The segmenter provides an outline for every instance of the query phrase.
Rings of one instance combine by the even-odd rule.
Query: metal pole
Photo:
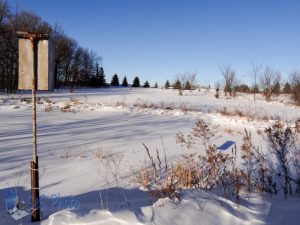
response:
[[[33,160],[31,163],[31,186],[32,204],[32,208],[31,221],[33,222],[40,221],[40,216],[39,195],[39,181],[38,162],[37,151],[36,118],[36,99],[37,79],[37,75],[38,69],[37,71],[38,61],[38,50],[37,52],[38,44],[38,39],[35,37],[33,37],[31,35],[30,39],[32,43],[33,55],[33,71],[32,92],[32,121],[33,143]]]

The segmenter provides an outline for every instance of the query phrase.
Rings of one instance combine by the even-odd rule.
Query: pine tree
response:
[[[274,86],[273,85],[271,92],[272,90],[272,94],[275,94],[273,95],[278,96],[281,92],[281,87],[279,82],[276,82]]]
[[[158,85],[156,81],[154,88],[158,88]]]
[[[165,89],[168,89],[170,86],[170,84],[168,80],[167,80],[165,84]]]
[[[188,80],[185,84],[185,85],[184,89],[187,90],[191,90],[192,89],[191,85],[189,81]]]
[[[127,80],[126,75],[123,80],[122,85],[123,87],[127,87],[128,85],[128,84]]]
[[[107,85],[106,82],[104,70],[102,66],[100,68],[100,77],[99,81],[100,87],[105,87]]]
[[[135,77],[133,81],[133,83],[132,87],[140,87],[140,81],[138,77]]]
[[[218,98],[219,98],[219,87],[216,87],[216,92],[215,97]]]
[[[119,79],[117,74],[114,74],[112,78],[111,85],[112,86],[119,86]]]
[[[174,85],[174,89],[181,89],[181,82],[178,80],[177,79]]]
[[[150,86],[149,82],[146,80],[146,82],[145,82],[143,87],[145,88],[149,88]]]
[[[95,84],[91,84],[97,87],[105,87],[106,85],[106,81],[104,72],[103,67],[99,67],[99,63],[97,61],[95,71]]]
[[[286,83],[283,89],[283,93],[286,94],[291,94],[292,90],[291,86],[288,81],[287,83],[286,81]]]

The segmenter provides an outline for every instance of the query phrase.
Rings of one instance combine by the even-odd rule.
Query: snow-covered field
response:
[[[79,89],[70,94],[68,89],[55,92],[38,94],[39,102],[37,106],[38,150],[40,173],[40,186],[42,217],[44,225],[75,224],[95,225],[100,224],[168,224],[173,225],[202,224],[206,225],[219,224],[229,225],[240,224],[279,224],[300,224],[300,197],[295,197],[285,200],[283,195],[272,196],[260,193],[242,194],[239,206],[230,200],[207,191],[197,190],[185,190],[180,193],[181,201],[177,204],[168,199],[161,199],[153,204],[152,200],[146,193],[139,190],[139,185],[132,182],[131,167],[138,168],[144,165],[147,158],[143,143],[147,145],[151,151],[162,150],[164,144],[169,163],[186,150],[176,143],[177,132],[188,133],[197,119],[201,118],[218,126],[218,138],[214,141],[218,146],[227,141],[234,141],[237,145],[241,145],[244,129],[251,131],[254,143],[266,151],[266,143],[256,131],[269,126],[276,118],[292,124],[300,117],[300,108],[293,105],[284,95],[270,102],[266,102],[260,95],[255,103],[252,95],[239,95],[233,99],[228,99],[222,95],[219,100],[214,97],[215,90],[185,91],[181,97],[175,90],[149,89],[111,88],[108,89]],[[4,200],[8,191],[16,188],[21,199],[26,202],[29,209],[30,183],[29,162],[32,158],[32,137],[30,92],[11,95],[0,95],[0,225],[18,224],[6,213]],[[120,184],[118,189],[102,158],[110,154],[120,156]],[[229,111],[242,112],[249,117],[227,117],[218,112],[225,107]],[[22,222],[27,225],[31,220],[28,215]]]

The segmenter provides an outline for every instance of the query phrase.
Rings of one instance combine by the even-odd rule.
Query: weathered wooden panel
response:
[[[19,39],[19,74],[18,89],[30,89],[32,88],[33,74],[33,52],[32,48],[31,41],[27,39]]]
[[[40,40],[38,43],[38,71],[37,86],[37,90],[53,90],[54,86],[54,71],[55,49],[54,42],[50,39],[48,40]],[[33,72],[33,52],[31,42],[29,39],[19,39],[19,82],[18,89],[25,90],[32,88]]]

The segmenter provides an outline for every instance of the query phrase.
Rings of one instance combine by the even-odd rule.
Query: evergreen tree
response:
[[[97,61],[95,71],[95,84],[91,84],[94,86],[99,87],[105,87],[106,85],[106,81],[104,71],[102,66],[100,67],[99,68],[99,64]]]
[[[149,88],[150,86],[149,82],[146,80],[146,82],[145,82],[143,87],[145,88]]]
[[[99,81],[100,87],[105,87],[107,85],[106,82],[104,70],[102,66],[100,68],[100,76]]]
[[[138,77],[135,77],[133,81],[133,83],[132,87],[140,87],[140,81]]]
[[[173,88],[176,89],[181,89],[181,82],[178,80],[176,80],[176,81]]]
[[[128,85],[128,84],[127,80],[126,75],[123,80],[122,85],[123,87],[127,87]]]
[[[112,86],[119,86],[119,79],[117,74],[114,74],[112,78],[111,85]]]
[[[278,96],[281,92],[281,87],[279,82],[276,82],[274,86],[273,85],[271,92],[272,90],[272,94],[275,94],[273,95]]]
[[[283,93],[286,94],[290,94],[292,91],[291,85],[288,83],[290,82],[286,82],[286,83],[283,89]]]
[[[170,84],[168,80],[167,80],[165,84],[165,89],[168,89],[170,86]]]
[[[187,90],[191,90],[192,89],[191,85],[189,81],[188,80],[185,84],[185,85],[184,89]]]
[[[158,85],[156,81],[154,88],[158,88]]]
[[[216,87],[216,92],[215,97],[218,98],[219,98],[219,87]]]

